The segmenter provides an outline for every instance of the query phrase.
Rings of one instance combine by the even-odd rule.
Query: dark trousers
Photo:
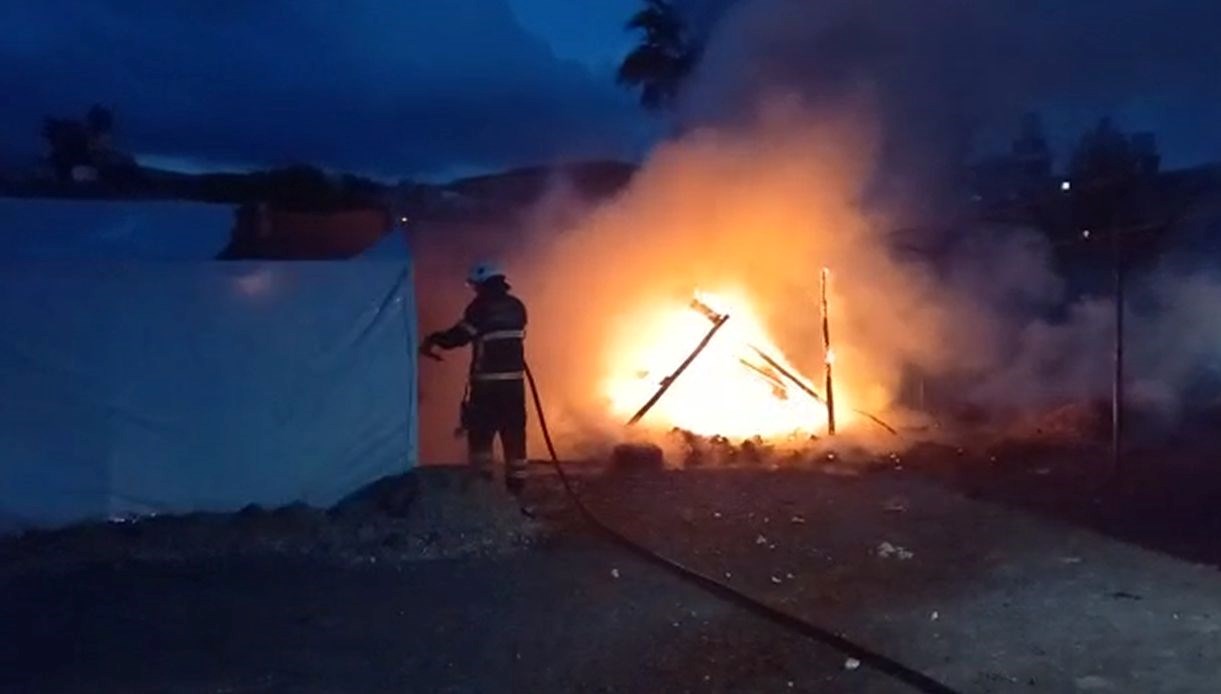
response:
[[[523,379],[496,381],[472,381],[467,412],[467,435],[469,463],[480,472],[489,475],[493,458],[493,444],[495,437],[499,435],[506,466],[506,486],[513,493],[519,493],[524,485],[527,470],[525,385]]]

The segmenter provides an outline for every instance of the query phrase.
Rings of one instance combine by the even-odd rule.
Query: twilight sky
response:
[[[190,168],[261,167],[303,162],[386,177],[437,178],[533,163],[595,157],[639,158],[666,128],[614,83],[614,66],[634,41],[622,27],[641,0],[26,0],[0,1],[0,91],[3,95],[0,168],[30,162],[40,150],[39,125],[45,115],[79,116],[94,102],[110,105],[117,114],[117,142],[151,164]],[[883,0],[675,0],[710,37],[705,59],[695,73],[680,111],[686,123],[732,120],[775,89],[798,92],[812,104],[831,104],[863,88],[873,91],[888,135],[934,149],[955,146],[958,135],[1001,147],[1027,109],[1042,110],[1061,152],[1101,115],[1116,115],[1122,127],[1154,130],[1171,166],[1221,160],[1220,4],[1214,0],[942,0],[931,3]]]
[[[38,125],[45,114],[76,115],[97,101],[115,108],[121,144],[156,162],[203,167],[283,164],[301,161],[389,176],[431,176],[573,157],[639,156],[655,128],[636,106],[631,94],[614,85],[613,66],[631,39],[622,26],[637,4],[631,0],[346,0],[42,0],[0,3],[0,23],[8,35],[0,45],[0,92],[7,96],[0,138],[0,160],[26,158],[39,150]]]

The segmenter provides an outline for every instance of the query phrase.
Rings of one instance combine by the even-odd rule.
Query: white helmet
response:
[[[505,273],[496,263],[488,261],[483,261],[475,264],[470,268],[467,278],[467,282],[474,285],[479,285],[495,277],[504,277]]]

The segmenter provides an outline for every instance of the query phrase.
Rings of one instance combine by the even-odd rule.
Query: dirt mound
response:
[[[69,567],[87,563],[137,560],[172,562],[267,554],[305,555],[349,563],[406,562],[435,559],[496,555],[516,551],[543,538],[548,527],[523,515],[519,506],[498,484],[481,480],[467,486],[459,469],[436,469],[411,472],[374,483],[327,510],[297,504],[269,510],[254,505],[232,514],[201,513],[182,516],[155,516],[81,525],[54,531],[33,531],[0,542],[0,563],[6,573],[34,568]]]

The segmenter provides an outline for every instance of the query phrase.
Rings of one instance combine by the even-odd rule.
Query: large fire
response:
[[[655,306],[625,320],[622,336],[612,353],[604,386],[614,416],[626,421],[644,405],[708,335],[718,315],[727,317],[726,322],[637,425],[652,431],[679,428],[696,434],[744,438],[760,436],[774,441],[823,433],[827,425],[827,406],[808,393],[820,391],[791,364],[769,336],[749,298],[742,292],[716,292],[697,292],[694,302],[686,303],[676,298],[672,303]],[[844,402],[843,394],[837,393],[837,415]],[[810,348],[821,351],[821,344]]]
[[[772,444],[805,448],[809,435],[825,436],[829,428],[825,399],[827,361],[834,361],[835,429],[854,445],[894,445],[889,432],[864,412],[883,414],[888,422],[901,414],[896,401],[912,364],[933,371],[978,355],[957,345],[976,344],[971,305],[957,300],[935,276],[890,250],[887,219],[861,210],[873,175],[872,134],[862,119],[807,114],[782,103],[741,127],[693,130],[656,148],[620,193],[587,207],[562,185],[522,221],[530,227],[523,237],[475,228],[465,236],[434,235],[452,257],[500,256],[510,269],[511,284],[531,310],[527,355],[541,391],[551,432],[567,456],[592,457],[625,440],[684,445],[685,440],[667,435],[676,427],[702,436],[724,435],[736,443],[759,435]],[[436,459],[461,457],[461,443],[449,436],[465,376],[460,362],[447,368],[448,383],[429,382],[421,404],[425,450]],[[697,357],[635,425],[625,426],[711,331],[712,320],[691,305],[695,289],[714,314],[730,316]],[[822,266],[831,267],[829,316],[835,359],[826,358],[821,306]],[[460,304],[437,311],[437,322],[452,320]],[[456,269],[421,287],[444,286]]]

